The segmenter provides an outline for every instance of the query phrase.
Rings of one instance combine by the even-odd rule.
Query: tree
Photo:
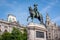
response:
[[[16,28],[14,26],[13,29],[11,33],[7,32],[5,32],[0,36],[0,40],[27,40],[27,32],[26,28],[23,29],[23,33],[21,32],[22,31]]]
[[[0,36],[0,40],[2,40],[1,34]]]
[[[23,40],[27,40],[27,31],[25,27],[23,31],[24,32],[23,35]]]
[[[11,40],[11,33],[7,32],[5,32],[1,35],[1,39],[4,40]]]
[[[12,33],[12,40],[22,40],[23,39],[22,36],[22,32],[18,29],[14,27],[13,28],[11,35]]]

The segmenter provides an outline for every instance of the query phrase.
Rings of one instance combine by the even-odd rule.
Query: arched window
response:
[[[0,31],[1,33],[1,28]]]
[[[48,20],[48,24],[49,26],[49,22]]]
[[[5,28],[5,31],[3,32],[8,32]]]
[[[51,38],[51,36],[48,37]]]

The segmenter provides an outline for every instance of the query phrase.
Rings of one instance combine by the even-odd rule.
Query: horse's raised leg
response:
[[[37,17],[40,22],[41,22],[40,16],[38,17]]]
[[[30,17],[29,15],[27,19],[27,22]]]

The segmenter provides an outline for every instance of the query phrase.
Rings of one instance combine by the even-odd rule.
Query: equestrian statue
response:
[[[31,6],[30,5],[29,10],[30,16],[28,16],[27,20],[28,22],[28,20],[31,16],[32,21],[32,23],[34,18],[35,18],[39,20],[41,24],[42,23],[43,25],[43,17],[41,13],[40,14],[37,8],[38,5],[36,4],[34,4],[34,8],[33,10]]]

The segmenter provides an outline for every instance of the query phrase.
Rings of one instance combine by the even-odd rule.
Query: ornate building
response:
[[[17,20],[15,16],[11,14],[9,14],[8,17],[8,22],[17,22]]]
[[[58,40],[60,40],[60,25],[58,28]]]
[[[20,28],[21,26],[17,21],[15,16],[10,14],[8,16],[8,20],[0,20],[0,34],[1,34],[6,31],[11,32],[13,27],[15,27]]]
[[[57,40],[58,38],[58,25],[57,27],[56,23],[51,22],[49,15],[47,13],[46,17],[46,21],[45,25],[46,23],[47,33],[47,40]]]
[[[56,23],[52,23],[48,14],[46,16],[46,20],[45,25],[32,23],[29,23],[26,28],[27,28],[28,34],[28,40],[46,40],[46,36],[47,38],[47,40],[55,40],[60,39],[60,26],[58,29],[58,25],[57,27]],[[21,25],[20,25],[15,16],[10,14],[9,13],[7,20],[0,20],[0,34],[1,34],[6,31],[11,32],[13,27],[15,27],[21,30],[25,27]],[[46,24],[46,29],[45,27]]]

